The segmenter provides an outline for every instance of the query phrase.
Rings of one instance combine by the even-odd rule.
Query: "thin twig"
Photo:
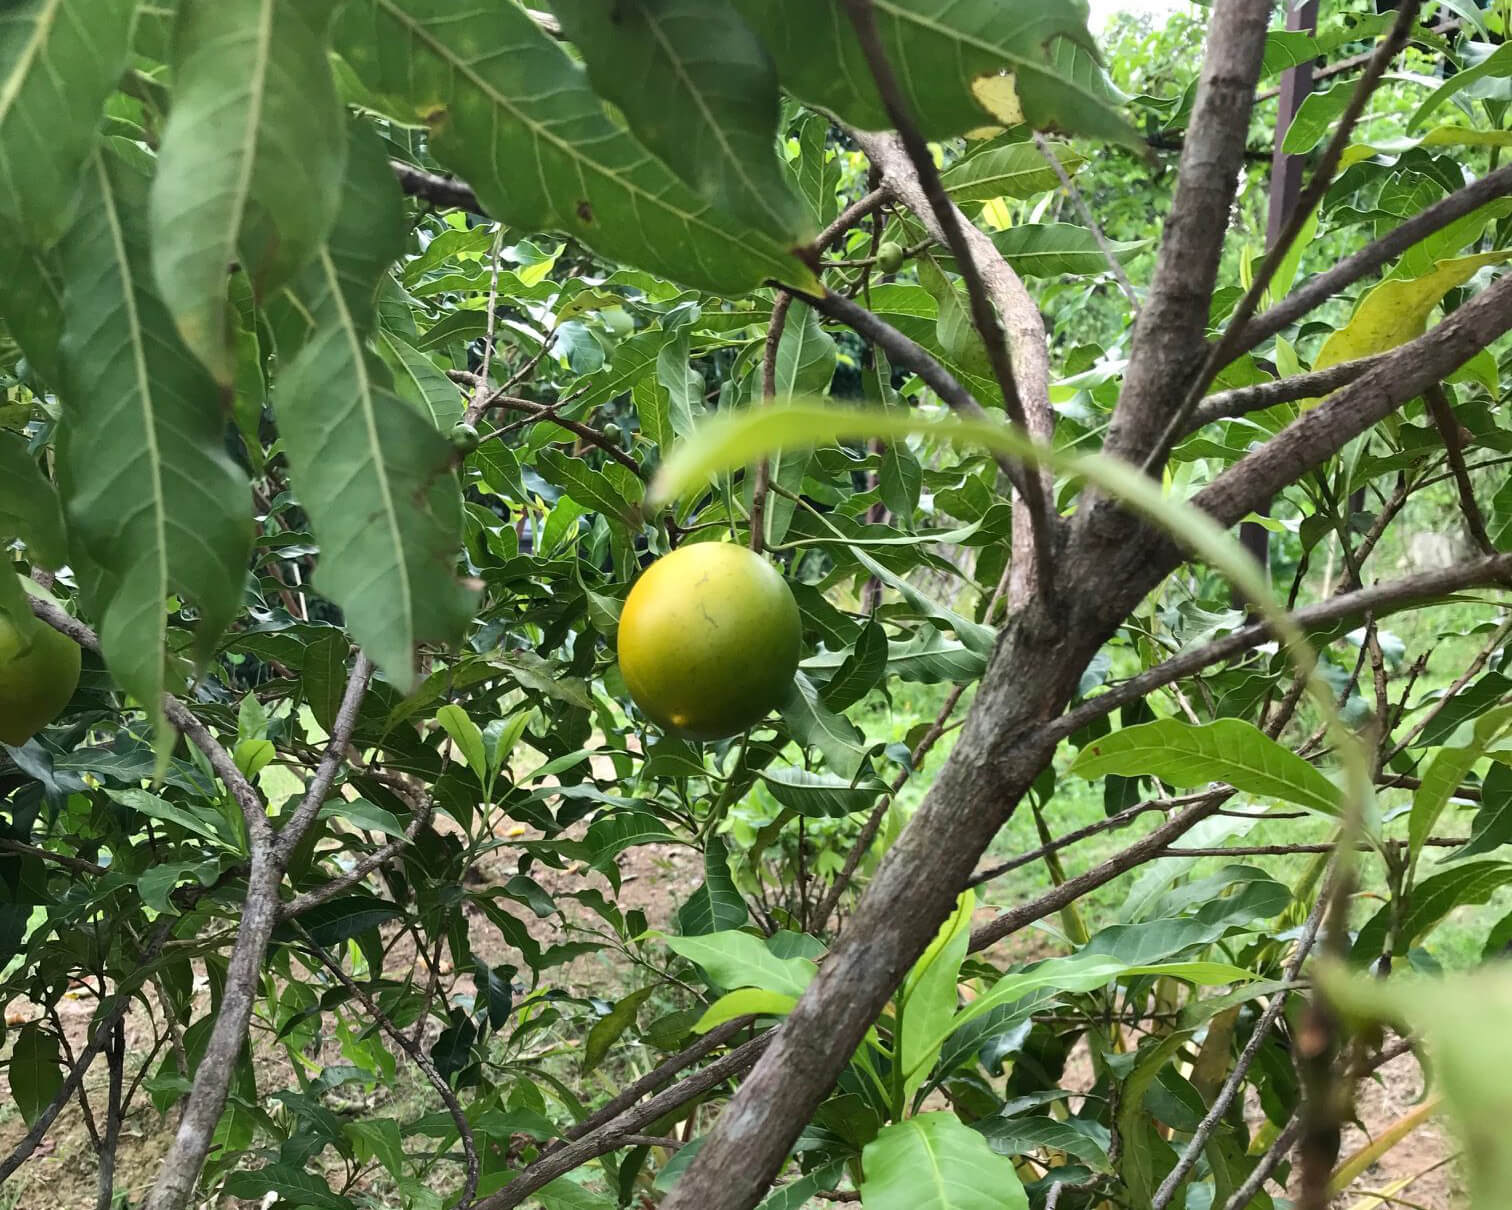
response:
[[[498,289],[503,251],[502,247],[503,231],[502,226],[496,234],[492,251],[488,308],[482,361],[473,398],[464,413],[463,422],[475,426],[487,406],[488,388],[491,364],[494,355],[498,305]]]
[[[319,887],[295,896],[281,905],[280,920],[289,920],[333,898],[361,882],[370,874],[384,865],[414,840],[430,821],[434,807],[433,799],[426,795],[403,834],[357,862],[351,869]]]
[[[1085,226],[1091,231],[1111,270],[1114,277],[1129,303],[1135,319],[1138,315],[1139,301],[1133,285],[1091,209],[1053,149],[1041,133],[1035,130],[1033,137],[1036,147],[1055,172],[1063,188],[1072,201]]]
[[[1341,363],[1324,369],[1268,381],[1206,396],[1194,410],[1184,432],[1189,433],[1218,420],[1240,417],[1284,403],[1305,399],[1320,398],[1354,381],[1378,365],[1381,357],[1370,357]]]
[[[302,926],[296,923],[294,927],[310,952],[343,987],[350,994],[361,1003],[373,1020],[416,1065],[441,1098],[456,1126],[464,1152],[466,1176],[456,1210],[467,1210],[472,1204],[479,1176],[480,1166],[472,1130],[465,1112],[456,1096],[423,1050],[400,1030],[366,990],[352,980],[328,952],[316,942]]]
[[[774,304],[763,351],[762,374],[762,400],[770,402],[776,395],[776,383],[778,368],[778,356],[788,317],[794,298],[788,291],[778,291]],[[754,477],[750,519],[750,546],[755,553],[761,553],[765,546],[767,509],[771,478],[771,459],[763,457],[759,462]]]
[[[1442,385],[1435,385],[1424,392],[1430,414],[1443,439],[1445,450],[1457,487],[1462,512],[1472,539],[1483,554],[1496,554],[1496,547],[1489,537],[1484,516],[1476,499],[1464,457],[1460,427]]]

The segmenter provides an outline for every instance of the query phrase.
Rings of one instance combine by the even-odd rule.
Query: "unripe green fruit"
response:
[[[0,742],[19,747],[59,715],[72,697],[80,676],[81,652],[74,642],[49,626],[40,625],[29,635],[30,647],[9,617],[0,614]],[[23,586],[37,596],[48,599],[47,594],[23,579]],[[1,569],[0,574],[12,574]]]
[[[454,426],[449,435],[452,445],[459,453],[468,454],[476,450],[480,443],[479,433],[474,425],[464,422],[460,422]]]
[[[898,272],[904,263],[904,249],[897,243],[889,241],[881,245],[877,255],[877,266],[882,273],[892,274]]]
[[[790,693],[801,650],[801,621],[795,598],[781,574],[766,560],[744,547],[721,543],[701,543],[683,547],[652,564],[636,582],[622,609],[618,633],[619,668],[633,699],[646,715],[669,732],[694,739],[711,740],[735,735],[759,722]]]
[[[609,422],[603,426],[602,431],[603,436],[608,439],[614,441],[618,441],[622,436],[622,429],[620,425],[614,422]]]

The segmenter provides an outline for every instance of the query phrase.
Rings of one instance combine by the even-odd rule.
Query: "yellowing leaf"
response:
[[[1430,315],[1449,291],[1464,284],[1483,267],[1504,262],[1512,257],[1510,249],[1496,251],[1439,262],[1431,273],[1413,279],[1389,279],[1371,290],[1360,303],[1350,321],[1326,340],[1313,368],[1322,369],[1345,362],[1386,352],[1423,334]]]

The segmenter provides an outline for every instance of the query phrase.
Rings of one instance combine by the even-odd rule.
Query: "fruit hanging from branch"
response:
[[[796,600],[780,573],[764,558],[743,547],[722,543],[703,543],[683,547],[652,564],[637,581],[623,607],[618,632],[619,667],[635,704],[653,721],[668,731],[690,739],[711,740],[732,736],[756,724],[789,695],[800,657],[801,623]]]

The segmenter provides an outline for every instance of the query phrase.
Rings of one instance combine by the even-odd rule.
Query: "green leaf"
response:
[[[94,147],[105,102],[115,88],[128,58],[137,0],[17,0],[0,10],[0,220],[21,226],[27,241],[46,247],[65,231],[79,181]]]
[[[1352,949],[1353,958],[1363,963],[1371,961],[1384,952],[1385,943],[1390,936],[1394,953],[1404,954],[1452,911],[1462,906],[1486,903],[1494,892],[1512,882],[1512,864],[1500,861],[1475,861],[1451,866],[1413,885],[1405,913],[1396,921],[1396,905],[1386,904],[1360,929]]]
[[[436,719],[456,746],[463,761],[480,782],[484,781],[489,769],[482,732],[461,706],[449,703],[437,712]]]
[[[1407,130],[1418,129],[1434,111],[1455,95],[1485,78],[1502,79],[1512,75],[1512,45],[1503,44],[1475,65],[1462,68],[1451,76],[1421,103],[1408,120]]]
[[[1392,1022],[1410,1036],[1424,1040],[1436,1082],[1465,1142],[1472,1206],[1490,1209],[1502,1205],[1512,1182],[1512,1133],[1500,1127],[1512,1117],[1512,1083],[1506,1076],[1512,1069],[1512,1032],[1505,1027],[1512,1010],[1512,975],[1498,965],[1476,973],[1435,980],[1397,976],[1389,980],[1349,975],[1336,967],[1320,972],[1322,985],[1332,1003],[1349,1017]]]
[[[1012,1160],[995,1153],[981,1134],[962,1123],[953,1112],[930,1112],[888,1125],[865,1147],[862,1156],[865,1177],[860,1188],[865,1210],[1027,1210],[1029,1202]]]
[[[174,824],[219,846],[232,849],[237,847],[223,817],[209,805],[202,805],[194,809],[171,802],[140,788],[116,789],[106,790],[109,798],[149,818]]]
[[[1489,711],[1475,719],[1465,743],[1441,748],[1423,772],[1420,785],[1414,793],[1409,822],[1409,838],[1411,857],[1415,862],[1443,811],[1471,769],[1488,749],[1512,728],[1512,705]]]
[[[1096,1123],[1077,1118],[1063,1121],[1043,1116],[994,1116],[975,1121],[973,1127],[984,1135],[993,1151],[1000,1155],[1018,1157],[1036,1151],[1062,1151],[1099,1173],[1110,1173],[1112,1169],[1108,1156],[1105,1130]]]
[[[748,986],[725,994],[706,1010],[693,1026],[693,1033],[705,1033],[730,1020],[747,1015],[784,1016],[797,1004],[797,996]]]
[[[747,923],[748,915],[747,905],[735,885],[729,869],[728,847],[722,836],[712,835],[707,839],[704,855],[705,879],[678,911],[678,927],[684,936],[702,935],[738,929]]]
[[[656,985],[652,984],[634,991],[620,1000],[611,1011],[596,1021],[589,1031],[584,1050],[582,1070],[586,1073],[595,1070],[621,1035],[634,1024],[638,1010],[656,989]]]
[[[801,995],[817,972],[815,963],[803,957],[777,958],[760,938],[737,930],[699,936],[665,937],[666,944],[675,952],[699,965],[715,985],[731,990],[747,987],[756,987],[793,996]]]
[[[310,642],[305,649],[301,670],[301,692],[318,724],[329,734],[343,698],[348,677],[349,644],[341,631],[334,629]]]
[[[22,241],[17,231],[0,224],[0,313],[11,336],[47,382],[56,389],[62,378],[58,348],[63,328],[63,287],[56,253],[42,253]]]
[[[779,767],[763,770],[760,778],[780,804],[809,818],[839,818],[871,808],[884,787],[874,781],[856,785],[846,779],[829,774],[810,772],[804,769]]]
[[[1061,38],[1081,43],[1095,68],[1095,45],[1088,31],[1086,0],[1020,0],[1007,10],[996,0],[877,0],[874,6],[884,47],[900,81],[908,108],[929,139],[951,138],[995,120],[1006,126],[1022,123],[1133,143],[1137,137],[1111,102],[1107,89],[1084,71],[1070,72],[1046,49]],[[772,52],[785,88],[814,107],[834,112],[845,124],[869,131],[892,128],[865,57],[843,10],[808,0],[735,0],[738,7]]]
[[[1068,771],[1091,780],[1110,774],[1126,776],[1153,775],[1179,788],[1197,788],[1213,782],[1225,782],[1244,793],[1280,799],[1326,815],[1338,815],[1338,790],[1320,771],[1243,719],[1222,719],[1198,727],[1175,719],[1163,719],[1122,729],[1084,746]]]
[[[609,463],[601,470],[595,469],[582,460],[573,458],[554,449],[544,449],[536,457],[536,468],[550,482],[562,488],[576,502],[615,520],[624,520],[641,497],[644,487],[633,473],[619,463]]]
[[[438,431],[448,433],[461,420],[464,410],[462,397],[457,388],[428,357],[392,333],[382,330],[378,337],[378,348],[393,373],[398,394],[427,414]]]
[[[903,1104],[907,1106],[934,1066],[957,1010],[960,967],[969,946],[972,914],[976,904],[976,892],[968,890],[959,897],[956,907],[906,977],[898,994],[896,1058],[904,1075]]]
[[[259,1169],[235,1171],[222,1184],[222,1192],[226,1197],[257,1200],[268,1194],[276,1194],[280,1202],[306,1210],[355,1210],[355,1204],[348,1198],[333,1192],[324,1178],[291,1164],[280,1163],[267,1165]]]
[[[590,82],[597,93],[618,106],[636,137],[700,197],[781,244],[806,244],[813,234],[787,184],[774,151],[781,102],[776,73],[767,51],[727,0],[626,0],[610,7],[598,0],[554,0],[553,9],[584,58]]]
[[[380,833],[392,837],[404,836],[405,828],[393,813],[363,799],[337,799],[327,803],[319,809],[317,818],[324,820],[338,819],[351,827]]]
[[[403,248],[402,204],[380,143],[368,130],[353,124],[345,202],[329,241],[290,289],[314,324],[305,344],[284,371],[274,406],[295,486],[321,547],[314,586],[343,609],[348,630],[392,683],[405,693],[414,685],[414,645],[420,642],[456,643],[473,614],[475,594],[456,579],[455,566],[461,542],[461,501],[451,444],[419,410],[391,391],[385,366],[365,345],[374,323],[374,299],[387,267]]]
[[[168,597],[175,592],[198,605],[197,645],[206,654],[240,609],[252,536],[249,480],[224,452],[224,419],[216,405],[218,390],[178,338],[152,283],[147,254],[146,181],[111,154],[97,154],[87,176],[78,219],[62,248],[66,320],[61,352],[65,372],[62,396],[66,435],[60,446],[60,480],[71,531],[105,575],[94,602],[104,656],[118,682],[157,718],[164,685]]]
[[[366,893],[355,893],[319,904],[300,915],[297,921],[318,945],[328,949],[377,927],[403,914],[402,909],[394,903]]]
[[[854,725],[828,707],[821,699],[818,691],[808,678],[800,671],[795,677],[793,690],[778,709],[796,741],[804,746],[818,749],[831,769],[848,780],[856,775],[866,758],[867,748],[865,739]]]
[[[231,384],[235,370],[227,312],[227,267],[238,261],[261,299],[275,293],[317,254],[337,217],[347,146],[343,114],[327,62],[326,31],[331,5],[303,0],[180,0],[175,40],[173,105],[163,132],[151,208],[154,267],[163,296],[183,338],[221,384]]]
[[[842,712],[866,696],[881,680],[887,668],[889,645],[884,628],[874,620],[870,620],[860,634],[853,649],[821,691],[822,698],[831,709]]]
[[[1059,187],[1059,179],[1053,167],[1032,140],[991,144],[945,171],[941,179],[947,191],[957,203],[987,202],[1001,197],[1025,199]],[[1084,156],[1069,144],[1056,142],[1046,143],[1069,176],[1073,175],[1086,161]]]
[[[67,560],[67,544],[62,510],[56,490],[44,475],[23,441],[13,434],[0,432],[0,538],[19,538],[38,563],[51,568],[61,567]]]
[[[1068,223],[1021,224],[991,234],[992,242],[1018,273],[1031,277],[1050,277],[1064,274],[1086,276],[1110,272],[1107,256],[1091,231],[1084,227]],[[1122,263],[1148,247],[1148,241],[1109,241],[1114,255]]]
[[[57,1095],[64,1082],[57,1036],[33,1024],[27,1024],[17,1033],[9,1061],[8,1080],[13,1100],[27,1126],[32,1125]]]
[[[774,239],[730,221],[676,179],[668,169],[607,116],[581,68],[515,4],[492,4],[459,11],[449,0],[358,0],[346,6],[338,30],[339,50],[368,88],[386,98],[395,116],[427,123],[432,154],[471,183],[489,213],[512,226],[567,233],[608,257],[717,293],[739,296],[770,278],[805,289],[818,289],[813,274]]]

